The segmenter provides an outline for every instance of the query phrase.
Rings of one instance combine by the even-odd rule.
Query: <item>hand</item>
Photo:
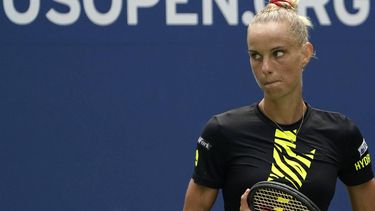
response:
[[[248,205],[247,200],[248,195],[250,191],[250,189],[246,189],[246,190],[241,197],[240,211],[251,211]]]

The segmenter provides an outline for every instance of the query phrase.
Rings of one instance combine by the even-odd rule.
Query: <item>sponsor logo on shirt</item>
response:
[[[209,149],[213,146],[211,144],[206,141],[201,137],[199,137],[198,142],[198,144],[202,146],[208,150],[211,150]]]
[[[195,163],[195,167],[199,166],[198,165],[199,156],[199,152],[200,151],[196,150]]]
[[[361,145],[358,149],[360,156],[361,158],[366,151],[367,151],[368,147],[367,142],[366,144],[365,139],[363,139],[363,141]]]
[[[354,166],[356,170],[357,171],[358,171],[364,168],[370,164],[371,162],[371,158],[369,153],[367,153],[363,158],[354,164]]]

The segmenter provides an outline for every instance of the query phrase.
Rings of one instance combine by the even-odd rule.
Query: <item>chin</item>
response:
[[[266,97],[271,99],[275,99],[279,98],[283,96],[285,96],[285,92],[280,89],[276,89],[275,88],[271,89],[263,89],[264,95]]]

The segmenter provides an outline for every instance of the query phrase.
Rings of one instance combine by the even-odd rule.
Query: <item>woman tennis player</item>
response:
[[[297,0],[271,0],[267,6],[254,17],[249,25],[247,40],[251,67],[255,78],[264,95],[260,101],[252,105],[235,109],[213,116],[208,122],[198,140],[196,152],[195,169],[187,189],[185,198],[184,211],[206,211],[212,208],[219,190],[222,189],[225,211],[249,211],[247,202],[248,188],[261,181],[273,181],[287,185],[303,194],[322,210],[327,210],[335,191],[337,177],[347,186],[353,210],[358,211],[375,211],[375,182],[368,147],[357,126],[349,119],[340,113],[324,111],[313,107],[304,101],[302,94],[302,76],[304,68],[314,55],[313,45],[308,40],[308,30],[311,26],[309,19],[296,14]]]

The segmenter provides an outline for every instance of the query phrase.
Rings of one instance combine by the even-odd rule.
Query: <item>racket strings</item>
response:
[[[292,195],[284,193],[284,192],[271,188],[263,188],[257,190],[254,195],[253,205],[255,209],[255,211],[274,211],[272,210],[279,211],[309,211],[309,209],[299,201],[292,196]]]

